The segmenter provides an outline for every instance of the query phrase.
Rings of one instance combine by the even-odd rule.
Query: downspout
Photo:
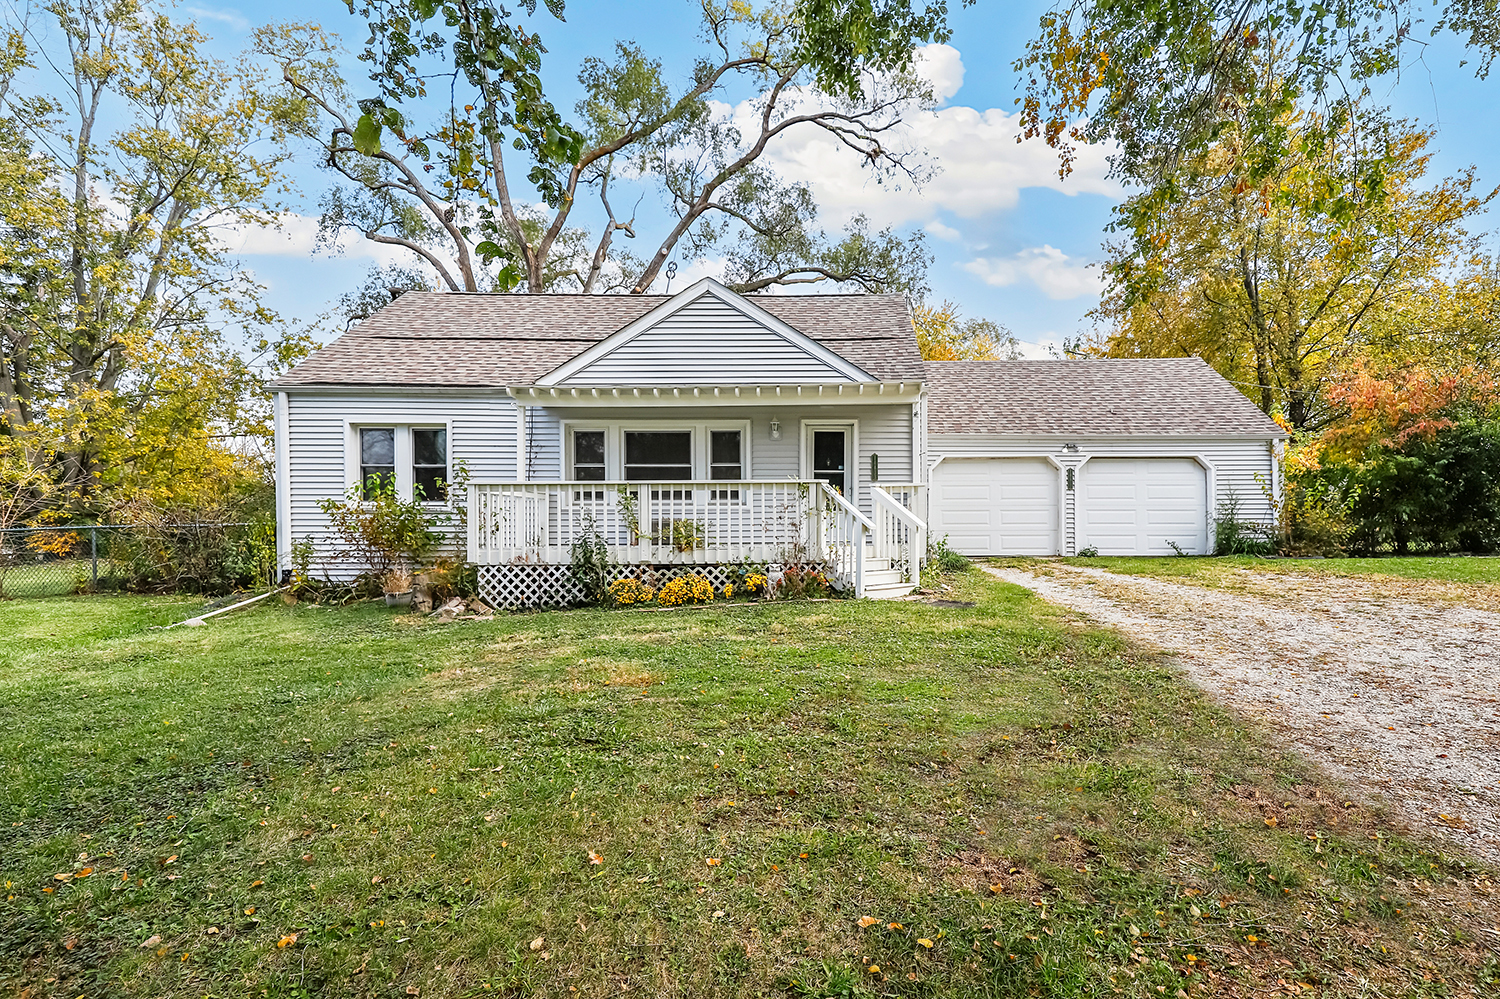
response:
[[[529,408],[518,403],[516,471],[516,481],[521,482],[529,481],[530,477],[529,436],[528,432]]]
[[[292,570],[291,550],[292,546],[290,453],[289,430],[289,399],[285,390],[275,393],[273,413],[274,441],[274,467],[276,510],[276,534],[278,577]]]

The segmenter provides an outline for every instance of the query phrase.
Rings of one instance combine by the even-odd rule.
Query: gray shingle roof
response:
[[[670,295],[508,295],[408,292],[286,373],[273,387],[324,385],[459,386],[497,387],[532,384],[537,378],[665,302]],[[882,380],[920,381],[923,371],[905,299],[898,295],[752,295],[748,300]]]
[[[1022,435],[1132,435],[1281,437],[1286,434],[1242,393],[1198,357],[1163,359],[1104,359],[1049,361],[957,361],[924,363],[926,386],[930,396],[928,422],[930,433]]]

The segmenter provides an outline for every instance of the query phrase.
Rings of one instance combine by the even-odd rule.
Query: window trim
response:
[[[736,430],[741,433],[742,481],[752,480],[752,421],[748,420],[635,420],[606,422],[582,420],[562,422],[563,459],[561,473],[563,481],[576,481],[573,463],[573,432],[605,430],[606,482],[624,482],[624,434],[628,432],[689,432],[691,437],[693,481],[708,481],[711,469],[710,430]]]
[[[414,473],[414,450],[412,430],[443,430],[445,434],[445,483],[452,484],[454,436],[451,420],[429,419],[363,417],[347,421],[344,471],[346,493],[361,486],[360,477],[361,460],[360,431],[364,429],[395,429],[395,479],[396,495],[405,501],[413,498]],[[429,507],[446,507],[449,499],[424,498],[423,505]]]

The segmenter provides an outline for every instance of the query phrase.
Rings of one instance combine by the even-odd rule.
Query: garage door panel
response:
[[[978,500],[986,503],[990,499],[991,488],[988,484],[956,485],[946,485],[939,490],[940,497],[945,500]]]
[[[932,494],[935,501],[930,506],[930,530],[934,538],[946,536],[953,550],[972,555],[1008,554],[1029,555],[1054,555],[1060,551],[1058,536],[1058,475],[1054,466],[1044,459],[1024,458],[946,459],[933,470]]]
[[[1174,555],[1173,543],[1188,552],[1207,553],[1207,478],[1203,467],[1189,458],[1096,458],[1086,463],[1081,474],[1078,548],[1096,547],[1101,555]]]

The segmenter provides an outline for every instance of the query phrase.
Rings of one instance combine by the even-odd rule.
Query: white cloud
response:
[[[351,232],[345,232],[332,249],[318,243],[318,218],[288,212],[279,215],[275,226],[234,225],[221,228],[218,240],[230,254],[241,255],[287,256],[307,258],[319,253],[329,253],[355,259],[369,259],[383,266],[395,262],[414,264],[418,262],[414,255],[403,248],[374,242]]]
[[[914,70],[916,75],[930,84],[939,103],[945,103],[961,90],[965,72],[959,50],[945,43],[922,46],[916,53]]]
[[[790,129],[771,144],[761,160],[787,180],[809,183],[823,211],[832,219],[845,219],[863,211],[876,226],[928,223],[943,211],[968,220],[1015,207],[1024,188],[1046,188],[1070,195],[1090,193],[1118,199],[1123,193],[1119,184],[1108,178],[1107,148],[1100,146],[1080,146],[1072,173],[1065,179],[1058,177],[1058,153],[1039,140],[1016,141],[1021,134],[1019,115],[958,105],[914,113],[884,136],[884,144],[891,150],[908,150],[924,155],[937,172],[919,187],[904,179],[879,182],[861,163],[859,154],[815,127]],[[964,70],[957,51],[948,46],[926,46],[919,54],[918,68],[940,97],[953,95],[961,84]],[[747,101],[733,107],[719,106],[750,135],[759,112]]]
[[[198,6],[187,6],[182,8],[183,12],[197,19],[217,21],[227,25],[236,32],[245,32],[250,26],[250,21],[237,10],[232,8],[213,8]]]
[[[923,227],[927,233],[939,239],[950,242],[960,241],[962,234],[956,229],[946,225],[939,221],[934,220],[929,222]]]
[[[1103,290],[1103,278],[1097,267],[1068,255],[1049,245],[1024,249],[1009,257],[977,258],[963,265],[964,270],[977,276],[990,286],[1005,287],[1027,280],[1040,289],[1049,299],[1062,300],[1098,294]]]

